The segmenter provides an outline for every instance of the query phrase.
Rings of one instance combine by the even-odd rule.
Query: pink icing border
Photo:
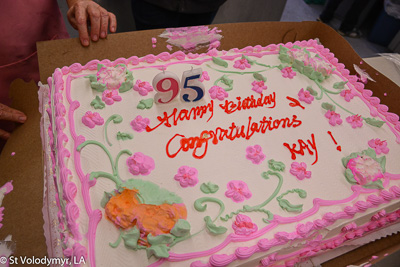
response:
[[[260,251],[265,251],[281,242],[283,237],[275,235],[275,239],[258,242],[257,246],[247,248],[239,247],[233,255],[218,255],[214,254],[232,242],[241,242],[259,237],[281,224],[302,220],[318,211],[320,206],[342,204],[354,199],[362,193],[368,194],[379,191],[352,186],[354,194],[345,200],[330,201],[315,199],[313,208],[301,215],[290,218],[284,218],[276,215],[272,223],[248,237],[242,237],[231,234],[219,245],[209,250],[200,252],[181,254],[170,253],[170,257],[159,261],[150,266],[157,266],[166,260],[171,261],[180,261],[202,256],[212,255],[207,265],[198,265],[200,262],[194,262],[192,266],[223,266],[237,259],[244,259]],[[241,53],[246,53],[246,55],[260,57],[267,54],[276,54],[280,45],[290,48],[294,45],[303,46],[312,46],[320,56],[324,57],[326,61],[336,67],[335,73],[344,80],[349,80],[348,86],[355,89],[359,98],[369,107],[372,116],[377,117],[385,121],[396,137],[397,142],[400,143],[400,124],[398,115],[388,112],[388,107],[381,104],[379,98],[372,96],[372,91],[364,89],[364,84],[357,82],[357,77],[349,72],[343,64],[339,63],[332,53],[314,40],[283,44],[271,44],[265,47],[257,46],[230,50],[240,54],[231,56],[225,56],[227,51],[223,51],[222,60],[232,60],[241,56]],[[216,56],[218,52],[214,49],[206,53],[200,54],[190,54],[186,55],[180,51],[173,53],[164,52],[156,56],[152,54],[139,58],[135,56],[126,59],[120,58],[112,62],[108,60],[93,60],[83,66],[77,62],[69,67],[63,67],[58,73],[66,75],[70,73],[78,73],[85,69],[96,70],[98,62],[110,67],[121,63],[126,64],[139,65],[142,61],[152,64],[159,60],[166,62],[175,58],[179,62],[171,62],[163,65],[149,67],[160,68],[175,64],[180,64],[182,60],[189,59],[186,63],[199,65],[211,60],[211,58],[199,60],[197,59],[204,56]],[[91,209],[89,194],[89,189],[95,182],[89,182],[89,176],[83,174],[80,164],[80,153],[76,151],[77,146],[85,140],[82,136],[76,136],[73,118],[73,113],[79,106],[79,102],[70,99],[70,87],[67,86],[67,96],[70,107],[68,113],[68,117],[74,142],[75,151],[73,155],[78,175],[82,185],[81,192],[84,198],[85,209],[89,216],[89,229],[88,233],[89,247],[89,257],[91,264],[95,266],[94,242],[97,225],[101,217],[101,211]],[[327,224],[333,224],[336,220],[344,218],[353,218],[356,213],[363,212],[370,208],[389,201],[395,198],[400,198],[400,187],[392,186],[389,191],[381,190],[379,197],[373,194],[368,195],[367,202],[359,201],[353,206],[348,206],[341,212],[334,214],[326,213],[321,220],[314,221],[314,228]],[[68,140],[63,133],[66,121],[62,118],[65,114],[65,107],[61,104],[62,98],[57,95],[59,87],[62,91],[62,77],[57,79],[57,69],[55,75],[56,123],[58,132],[57,141],[60,161],[62,183],[66,181],[64,177],[72,173],[63,164],[63,158],[71,156],[69,152],[62,144]],[[388,179],[400,179],[397,175],[386,174],[385,185],[389,184]],[[297,232],[284,234],[296,236],[300,238]],[[56,161],[52,158],[54,166]],[[53,131],[49,126],[49,132]],[[137,67],[141,69],[146,67]]]

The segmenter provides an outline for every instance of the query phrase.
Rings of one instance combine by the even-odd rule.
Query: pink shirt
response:
[[[8,96],[10,83],[17,78],[21,78],[28,82],[33,79],[37,83],[39,80],[39,73],[36,46],[36,42],[55,39],[60,39],[69,37],[61,14],[56,0],[0,0],[0,97],[0,102],[7,105],[11,102]]]

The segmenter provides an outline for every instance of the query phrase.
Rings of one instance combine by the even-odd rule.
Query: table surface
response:
[[[46,244],[44,239],[42,210],[43,202],[43,175],[42,150],[39,130],[40,118],[38,107],[37,86],[33,83],[27,84],[21,80],[12,85],[11,95],[13,99],[13,106],[21,110],[28,115],[27,123],[16,128],[0,156],[0,184],[13,180],[14,190],[4,198],[3,205],[5,207],[2,232],[0,230],[0,241],[11,233],[13,241],[17,241],[16,256],[32,256],[41,257],[46,255]],[[212,25],[222,30],[221,49],[228,50],[232,48],[259,45],[265,46],[271,43],[283,43],[318,38],[324,46],[329,47],[338,59],[354,74],[353,64],[357,64],[362,60],[345,40],[332,29],[323,23],[313,22],[256,22],[254,23],[241,23]],[[68,66],[76,62],[83,64],[93,59],[101,59],[106,58],[114,60],[120,57],[128,58],[133,55],[142,56],[149,54],[156,54],[167,51],[165,40],[158,39],[157,47],[152,49],[151,38],[159,35],[164,30],[152,30],[109,35],[108,40],[101,40],[87,48],[81,47],[78,39],[58,40],[38,43],[38,55],[42,82],[46,83],[46,80],[57,67]],[[400,114],[400,105],[396,104],[400,96],[400,90],[397,85],[380,73],[374,76],[376,83],[368,83],[368,87],[381,99],[382,103],[388,105],[391,111]],[[359,253],[348,258],[339,257],[333,260],[333,265],[344,266],[355,262],[364,255]],[[366,63],[361,66],[370,74],[378,72]],[[369,251],[380,249],[380,245],[372,246]],[[400,243],[400,238],[398,234],[394,242]],[[364,62],[370,62],[375,63],[375,59],[368,59]],[[393,97],[384,98],[385,93]],[[12,152],[16,152],[14,156],[10,156]]]

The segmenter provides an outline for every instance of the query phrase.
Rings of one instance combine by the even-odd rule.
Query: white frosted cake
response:
[[[83,66],[78,63],[55,71],[42,90],[49,98],[44,103],[44,126],[46,181],[49,195],[47,209],[55,218],[49,226],[48,235],[49,254],[59,255],[85,266],[291,266],[398,223],[400,215],[400,125],[398,116],[389,112],[369,90],[339,62],[332,53],[314,40],[300,42],[250,47],[225,51],[212,50],[205,54],[164,53],[111,61],[92,61]]]

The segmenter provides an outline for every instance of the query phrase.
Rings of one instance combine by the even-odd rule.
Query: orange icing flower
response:
[[[113,223],[121,228],[126,229],[136,226],[140,230],[142,238],[150,234],[153,236],[169,233],[179,219],[186,219],[187,215],[187,211],[184,204],[169,204],[165,203],[160,205],[141,204],[138,195],[138,190],[125,188],[122,192],[110,198],[105,207],[105,211],[107,216]]]

